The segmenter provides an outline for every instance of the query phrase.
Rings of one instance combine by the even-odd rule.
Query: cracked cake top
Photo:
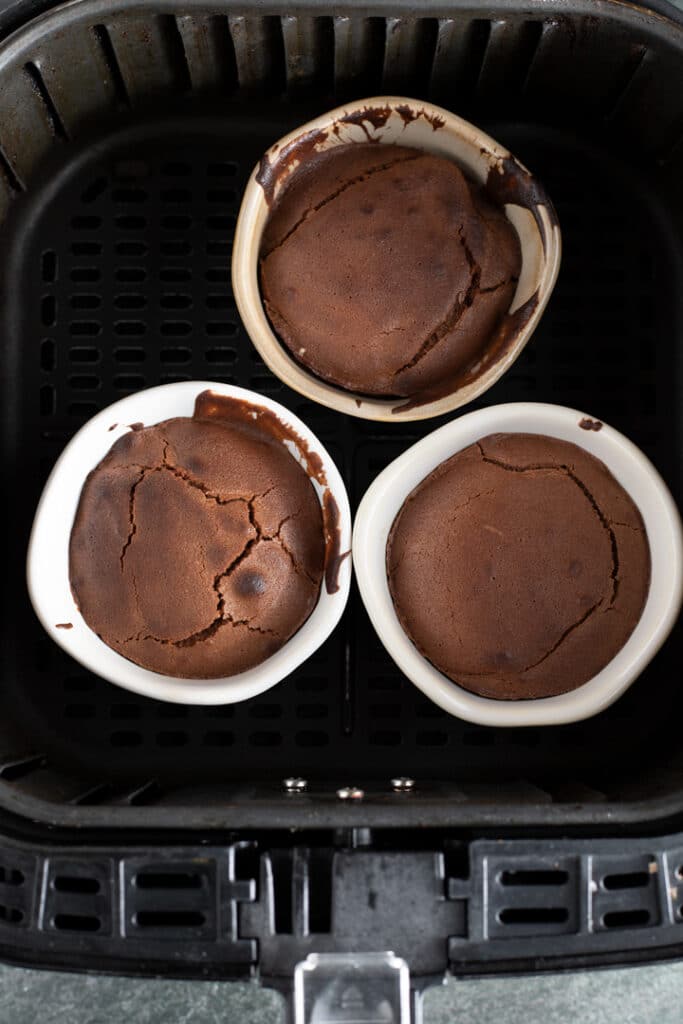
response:
[[[482,696],[504,699],[547,697],[572,690],[595,676],[622,648],[640,618],[650,585],[650,551],[640,510],[602,462],[577,445],[545,436],[526,434],[494,434],[461,451],[442,463],[411,492],[394,521],[387,544],[386,561],[391,596],[401,624],[420,652],[451,680]]]
[[[145,428],[137,426],[118,440],[84,483],[70,539],[70,580],[74,596],[85,621],[110,647],[147,669],[182,678],[215,678],[233,675],[259,664],[281,647],[305,622],[317,603],[325,565],[325,537],[320,503],[308,474],[278,439],[249,418],[203,419],[196,414],[194,418],[176,418]]]
[[[295,172],[273,208],[264,233],[260,257],[260,281],[265,310],[276,333],[297,360],[320,377],[346,389],[368,395],[417,396],[456,377],[481,359],[487,344],[510,305],[522,263],[518,235],[501,210],[490,203],[481,188],[471,183],[453,161],[410,148],[369,143],[341,145],[316,155]]]

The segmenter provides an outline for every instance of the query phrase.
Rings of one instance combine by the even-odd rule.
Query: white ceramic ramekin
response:
[[[608,425],[586,430],[579,425],[589,419],[579,411],[548,404],[521,403],[489,407],[455,419],[411,447],[380,474],[367,491],[358,510],[354,527],[353,552],[357,579],[364,604],[384,646],[405,675],[445,711],[468,721],[491,726],[557,725],[582,720],[604,710],[620,696],[641,673],[666,639],[680,610],[683,581],[683,542],[680,516],[667,487],[649,460],[633,443]],[[385,563],[387,539],[394,520],[409,493],[443,461],[489,434],[501,432],[541,434],[575,443],[602,461],[637,504],[644,520],[651,553],[651,586],[641,618],[625,645],[605,668],[578,689],[554,697],[507,702],[478,696],[457,685],[433,666],[418,651],[400,625],[389,590]]]
[[[232,270],[233,291],[239,312],[254,345],[270,369],[292,389],[332,409],[362,418],[395,422],[425,419],[453,411],[484,393],[511,366],[535,330],[555,284],[561,257],[560,231],[551,202],[527,169],[506,150],[478,128],[440,107],[402,97],[380,96],[342,106],[302,126],[272,146],[252,174],[244,194],[233,243]],[[366,143],[370,140],[420,149],[454,160],[476,183],[487,183],[519,236],[522,252],[522,271],[509,311],[505,336],[496,355],[457,389],[435,400],[368,398],[328,384],[294,360],[272,330],[261,300],[258,269],[260,246],[272,199],[305,157],[343,143]]]
[[[132,423],[151,425],[172,417],[192,417],[197,396],[207,390],[246,401],[271,410],[300,437],[311,453],[319,455],[328,485],[339,509],[340,552],[351,550],[351,517],[346,489],[332,458],[309,428],[284,406],[253,392],[219,383],[193,381],[166,385],[139,392],[109,406],[86,423],[65,448],[46,483],[33,523],[27,558],[27,586],[36,614],[50,637],[87,668],[124,689],[168,702],[202,705],[230,704],[255,696],[272,687],[306,660],[325,640],[339,621],[348,598],[351,575],[351,557],[344,559],[339,570],[337,591],[329,594],[323,581],[317,606],[299,631],[266,661],[245,672],[225,678],[188,680],[155,673],[128,660],[101,641],[82,618],[70,589],[68,553],[71,530],[85,478]],[[312,480],[321,501],[325,488]],[[288,449],[298,456],[293,442],[287,442]]]

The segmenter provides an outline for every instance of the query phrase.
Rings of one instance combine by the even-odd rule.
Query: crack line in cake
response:
[[[130,489],[129,498],[129,532],[125,541],[119,558],[120,562],[121,572],[124,572],[124,561],[126,553],[132,542],[134,536],[137,531],[137,525],[135,522],[134,508],[135,504],[135,495],[137,488],[142,482],[149,472],[155,472],[159,467],[151,469],[147,467],[143,467],[138,478],[133,484]]]
[[[437,326],[420,345],[410,360],[393,372],[392,376],[396,377],[401,373],[414,367],[441,341],[454,330],[467,309],[471,307],[480,290],[481,268],[475,259],[464,236],[462,226],[458,230],[459,240],[465,254],[470,273],[470,280],[463,298],[459,292],[446,315]]]
[[[570,634],[586,622],[597,610],[603,604],[604,598],[591,607],[575,622],[564,631],[554,645],[539,659],[534,663],[521,670],[521,675],[538,667],[558,649]],[[610,610],[611,605],[605,610]]]
[[[162,638],[149,634],[138,634],[122,639],[122,645],[132,642],[149,641],[181,648],[192,646],[212,637],[224,625],[229,624],[235,627],[244,626],[250,631],[281,638],[277,631],[251,625],[251,619],[235,619],[225,612],[225,600],[219,589],[222,581],[230,576],[250,555],[253,550],[259,543],[275,542],[289,558],[296,572],[305,577],[312,585],[317,585],[317,581],[298,563],[293,553],[279,534],[287,522],[296,518],[301,510],[286,516],[279,523],[276,532],[266,536],[256,516],[255,502],[269,493],[274,487],[270,487],[265,491],[250,498],[241,497],[222,501],[222,504],[239,501],[246,503],[251,528],[255,529],[256,535],[249,538],[242,549],[226,568],[214,577],[212,588],[217,596],[217,615],[209,625],[183,638],[176,640]],[[215,501],[215,495],[206,491],[202,485],[187,478],[181,474],[174,474],[192,486],[196,486],[207,497]],[[166,469],[172,472],[174,467],[166,464],[154,468],[149,472],[156,472]],[[139,598],[133,574],[131,574],[136,602],[139,608]],[[146,468],[131,490],[141,483],[148,471]],[[135,523],[126,546],[127,547],[136,531]],[[131,516],[134,511],[134,499],[131,508]]]
[[[478,493],[468,498],[467,500],[456,506],[452,509],[453,515],[450,521],[453,522],[459,512],[465,508],[474,501],[482,497],[490,496],[495,493],[495,488],[487,491]]]
[[[224,570],[215,576],[212,585],[217,597],[217,615],[208,626],[185,637],[177,640],[166,639],[147,634],[143,635],[138,634],[123,640],[124,644],[133,641],[149,641],[181,648],[192,646],[212,637],[224,625],[245,626],[248,630],[266,635],[280,636],[276,631],[250,625],[251,619],[235,620],[225,610],[225,600],[219,589],[221,581],[229,577],[249,555],[253,549],[263,538],[263,531],[255,516],[254,503],[258,495],[248,499],[240,499],[247,504],[250,524],[256,532],[256,536],[250,538],[239,553]]]
[[[373,168],[345,182],[335,191],[307,209],[304,213],[286,233],[283,237],[266,252],[261,255],[261,260],[266,260],[273,252],[279,248],[313,215],[351,187],[361,184],[378,173],[389,170],[398,165],[425,157],[425,153],[417,153],[407,156],[403,156]]]
[[[612,525],[599,506],[589,489],[571,469],[570,467],[564,464],[533,464],[526,466],[516,466],[487,456],[480,442],[476,442],[483,461],[496,466],[506,471],[521,473],[543,470],[560,472],[567,476],[582,492],[593,509],[599,521],[609,536],[612,561],[611,579],[612,583],[612,592],[610,602],[611,607],[614,603],[618,594],[619,584],[619,560],[617,540]]]

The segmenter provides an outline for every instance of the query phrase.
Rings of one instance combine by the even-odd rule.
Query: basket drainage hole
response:
[[[40,355],[41,369],[48,371],[53,371],[55,367],[55,343],[50,339],[44,339],[41,344]]]
[[[97,879],[72,876],[56,876],[53,882],[54,889],[60,892],[84,894],[97,894],[100,890],[100,883]]]
[[[642,871],[640,872],[635,872],[609,875],[604,877],[603,882],[604,887],[609,890],[617,890],[639,888],[644,888],[649,884],[650,876],[648,872]]]
[[[174,176],[185,176],[191,174],[191,168],[189,164],[178,161],[170,161],[161,165],[161,172],[163,175]]]
[[[7,907],[3,905],[0,905],[0,920],[10,924],[18,924],[22,922],[24,916],[22,911],[14,907]]]
[[[568,921],[569,913],[566,907],[522,907],[518,908],[506,908],[499,913],[499,921],[503,924],[549,924],[564,923]]]
[[[500,879],[502,886],[560,886],[566,884],[569,878],[568,872],[560,870],[507,870],[502,872]]]
[[[18,886],[22,885],[25,879],[24,874],[19,869],[2,867],[0,865],[0,883],[11,886]]]
[[[201,927],[205,922],[205,915],[198,911],[140,911],[135,916],[135,923],[139,928],[153,927],[157,928],[172,927]]]
[[[163,890],[172,889],[176,890],[193,889],[199,889],[202,885],[202,878],[198,873],[183,872],[168,873],[160,872],[155,873],[149,872],[136,874],[135,885],[141,889]]]
[[[208,165],[207,172],[208,176],[213,177],[233,177],[237,172],[237,164],[230,162],[216,162]]]
[[[43,253],[42,258],[42,280],[47,283],[51,283],[55,281],[57,276],[57,257],[54,251],[48,250]]]
[[[645,908],[641,909],[608,912],[604,916],[602,922],[604,927],[609,928],[624,928],[642,926],[648,924],[650,920],[650,912]]]
[[[101,196],[106,190],[108,186],[108,181],[106,177],[99,177],[92,182],[85,188],[81,194],[81,201],[85,203],[92,202]]]
[[[52,295],[48,295],[43,298],[41,304],[41,317],[43,325],[48,327],[55,324],[57,316],[56,298]]]
[[[59,914],[54,917],[53,923],[54,927],[59,930],[89,932],[95,932],[99,930],[101,923],[99,918],[94,916],[70,914]]]

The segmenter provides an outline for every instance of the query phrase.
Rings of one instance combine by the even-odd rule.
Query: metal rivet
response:
[[[358,787],[352,786],[347,787],[343,787],[337,790],[337,797],[341,800],[362,800],[364,796],[364,791]]]
[[[390,779],[392,788],[395,792],[411,792],[415,787],[415,780],[409,777],[398,777]]]
[[[299,777],[291,777],[283,779],[283,788],[288,793],[298,793],[305,792],[308,784],[306,779]]]

